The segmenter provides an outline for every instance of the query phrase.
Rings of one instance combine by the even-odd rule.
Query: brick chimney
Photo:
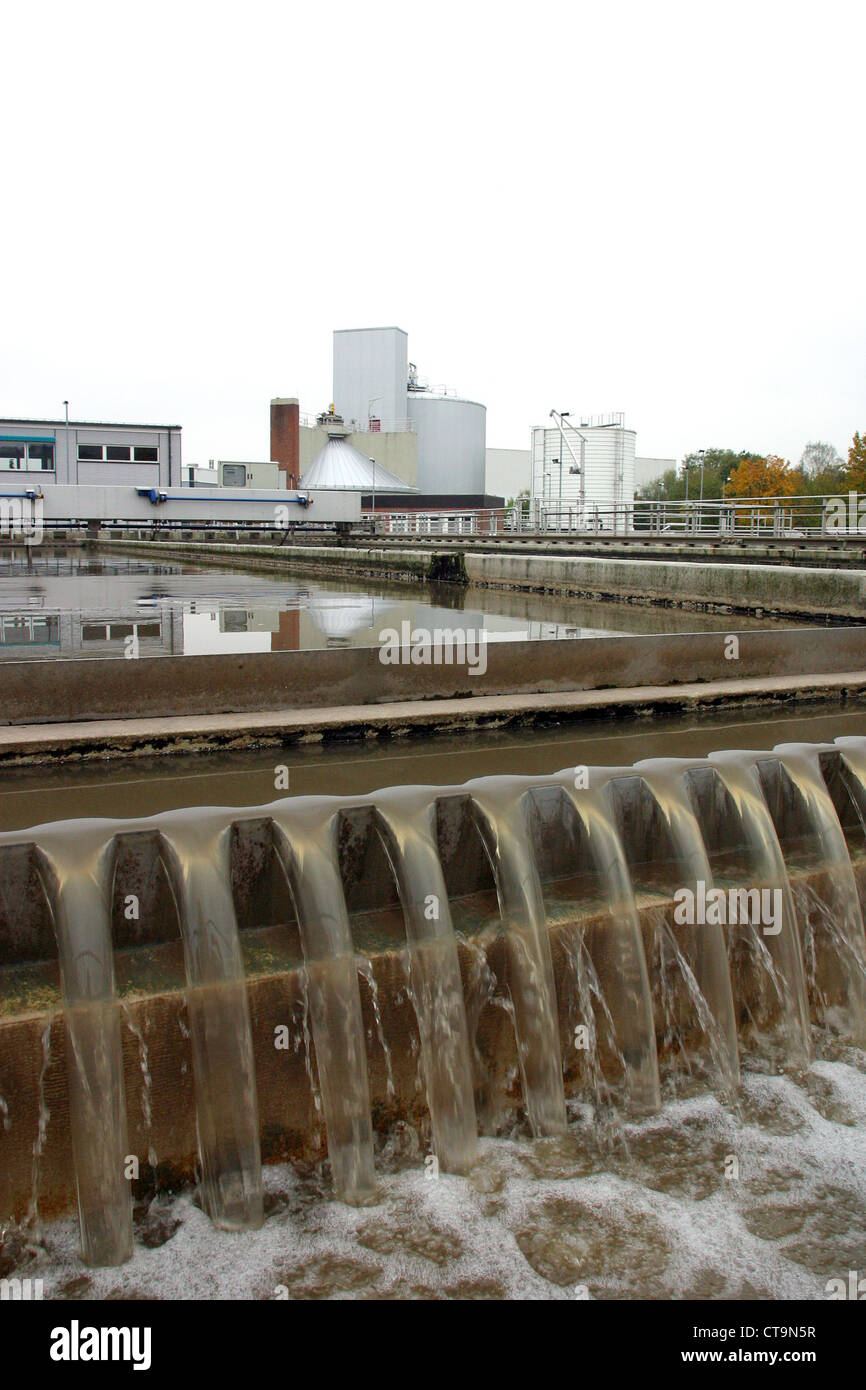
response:
[[[290,489],[297,487],[300,473],[299,448],[299,401],[295,398],[274,398],[270,404],[270,460],[279,464],[280,470],[285,476],[286,487]]]

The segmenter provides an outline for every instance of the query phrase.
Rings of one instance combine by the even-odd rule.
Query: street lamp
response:
[[[65,415],[65,432],[66,454],[66,480],[69,481],[71,476],[70,465],[69,416],[69,401],[64,399]],[[57,466],[57,461],[55,458],[55,482],[58,477]]]
[[[372,465],[372,516],[371,520],[373,537],[375,537],[375,503],[376,481],[376,459],[370,456],[370,461]]]
[[[698,457],[700,461],[700,501],[703,502],[704,472],[705,458],[706,452],[703,448],[698,451]]]
[[[560,468],[559,504],[561,512],[562,500],[562,462],[566,446],[573,459],[573,464],[570,468],[569,473],[580,476],[579,503],[580,524],[583,525],[583,516],[585,505],[585,454],[586,438],[581,432],[571,427],[573,432],[577,434],[580,441],[580,461],[579,465],[570,443],[565,436],[564,420],[570,418],[571,412],[567,411],[561,412],[551,409],[550,416],[558,422],[560,437],[560,458],[552,462],[559,462]]]

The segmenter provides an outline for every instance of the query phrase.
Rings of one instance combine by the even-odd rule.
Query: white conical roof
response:
[[[377,492],[413,492],[418,491],[379,464],[373,464],[372,460],[343,438],[331,438],[319,453],[301,478],[300,485],[303,489],[336,489],[366,492],[371,492],[374,486]]]

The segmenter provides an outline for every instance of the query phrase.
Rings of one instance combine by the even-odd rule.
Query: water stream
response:
[[[258,1087],[275,1085],[264,1059],[270,1041],[250,1004],[249,953],[267,931],[266,974],[294,990],[297,1069],[322,1115],[334,1196],[358,1209],[387,1199],[376,1168],[368,1048],[392,1115],[428,1115],[436,1175],[483,1175],[478,1133],[496,1133],[509,1105],[541,1148],[572,1164],[575,1116],[586,1139],[612,1114],[635,1135],[668,1101],[713,1092],[726,1105],[737,1092],[741,1071],[805,1075],[818,1024],[846,1047],[866,1041],[866,944],[861,909],[866,841],[866,739],[832,745],[783,745],[772,751],[647,761],[630,768],[569,769],[552,777],[483,779],[458,787],[399,788],[345,802],[323,797],[286,800],[240,813],[216,807],[123,824],[123,833],[157,841],[182,942],[203,1207],[216,1228],[254,1231],[264,1218]],[[0,835],[0,882],[6,847],[34,846],[37,874],[57,942],[67,1049],[68,1103],[83,1258],[91,1265],[117,1265],[131,1258],[133,1235],[121,1028],[124,1016],[138,1048],[142,1122],[151,1165],[167,1093],[150,1065],[154,1041],[132,999],[118,998],[110,892],[115,870],[114,823],[83,821]],[[233,883],[233,830],[242,822],[260,827],[261,864],[275,869],[296,915],[297,948],[289,946],[290,926],[239,920]],[[50,1116],[46,1093],[53,1015],[49,1009],[43,1035],[28,1223],[37,1228]],[[423,1145],[396,1143],[388,1145],[410,1164],[423,1163]],[[770,916],[735,916],[734,903],[773,908]],[[169,931],[149,951],[170,951]]]

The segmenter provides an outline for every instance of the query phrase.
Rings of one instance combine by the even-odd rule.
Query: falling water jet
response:
[[[695,923],[685,940],[679,939],[668,922],[668,931],[679,971],[689,990],[703,1033],[717,1085],[724,1091],[732,1091],[739,1084],[739,1059],[735,1016],[724,930],[721,923]],[[635,768],[654,797],[667,827],[680,880],[678,886],[697,894],[699,882],[708,893],[714,886],[705,844],[684,783],[684,773],[695,765],[688,759],[655,759],[638,762]],[[708,1014],[701,1018],[703,1010],[694,988],[706,1003]]]
[[[386,1077],[386,1093],[389,1100],[395,1096],[396,1092],[393,1075],[391,1052],[385,1034],[379,1000],[379,992],[372,960],[367,956],[358,954],[356,958],[359,975],[363,978],[368,988],[374,1017],[377,1038],[384,1058]]]
[[[509,962],[509,990],[513,1003],[523,1095],[530,1127],[535,1136],[564,1134],[567,1128],[555,988],[542,891],[530,847],[526,821],[529,805],[525,779],[503,777],[468,783],[466,788],[495,879]]]
[[[436,847],[434,788],[421,788],[390,797],[387,808],[377,812],[376,826],[396,880],[403,911],[409,952],[409,988],[419,1028],[427,1101],[431,1119],[434,1152],[443,1171],[464,1173],[477,1158],[477,1129],[469,1040],[458,953],[443,874]]]
[[[38,1094],[37,1131],[32,1148],[31,1191],[25,1222],[26,1227],[38,1232],[40,1224],[39,1217],[39,1189],[40,1167],[50,1119],[50,1114],[45,1095],[45,1085],[46,1077],[51,1061],[51,1034],[55,1019],[54,1007],[50,1005],[46,1023],[41,1036],[41,1063],[38,1080]]]
[[[37,867],[53,920],[59,956],[67,1047],[70,1120],[79,1214],[82,1259],[90,1265],[120,1265],[133,1254],[132,1197],[125,1171],[128,1142],[119,1006],[115,986],[108,887],[114,827],[95,820],[78,840],[70,843],[51,830],[40,836]]]
[[[174,819],[164,833],[164,856],[169,879],[176,895],[182,935],[188,985],[187,997],[196,1093],[196,1112],[204,1207],[216,1227],[229,1230],[257,1229],[263,1220],[260,1142],[253,1045],[243,961],[230,886],[230,832],[221,813],[203,808],[193,818]]]
[[[591,861],[602,884],[611,923],[603,935],[604,949],[594,963],[612,1020],[616,1047],[626,1064],[625,1082],[631,1110],[635,1113],[652,1113],[662,1105],[651,993],[641,931],[628,867],[608,799],[609,784],[624,770],[611,768],[588,769],[587,785],[576,788],[573,768],[557,775],[554,781],[561,787],[582,828]],[[580,985],[578,980],[563,982],[565,990]]]
[[[292,894],[301,937],[307,975],[310,1015],[335,1194],[351,1205],[365,1205],[377,1200],[369,1087],[356,958],[337,861],[336,838],[337,816],[332,802],[317,797],[300,806],[282,801],[273,808],[274,847]]]
[[[819,849],[826,887],[826,898],[811,887],[811,892],[824,901],[827,910],[822,915],[829,939],[828,948],[836,957],[836,972],[841,988],[844,1030],[855,1043],[866,1044],[866,936],[856,883],[844,834],[821,768],[821,755],[839,751],[832,745],[781,744],[774,747],[773,754],[778,758],[803,802],[803,807]]]
[[[761,955],[766,955],[767,964],[766,975],[779,994],[781,1055],[781,1065],[797,1071],[807,1068],[811,1059],[811,1036],[806,978],[794,904],[782,849],[764,796],[757,766],[758,754],[732,750],[709,754],[708,761],[731,799],[750,855],[750,883],[759,890],[781,894],[782,912],[781,930],[777,934],[763,935],[760,926],[752,928]],[[709,827],[703,826],[704,834],[709,835]]]

